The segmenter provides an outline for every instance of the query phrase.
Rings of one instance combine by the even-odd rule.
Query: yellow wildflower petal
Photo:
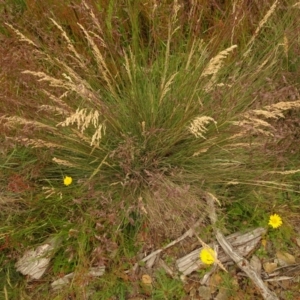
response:
[[[72,182],[72,177],[66,176],[64,178],[64,185],[69,186]]]
[[[204,263],[209,265],[214,263],[215,261],[215,259],[216,255],[214,250],[210,248],[205,248],[201,250],[200,255],[200,260]]]
[[[281,217],[277,214],[274,214],[270,216],[268,225],[269,225],[273,228],[277,228],[281,226],[283,222],[282,221]]]

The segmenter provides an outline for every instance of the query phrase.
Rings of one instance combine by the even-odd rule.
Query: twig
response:
[[[216,254],[214,258],[216,264],[224,271],[227,273],[229,272],[227,270],[222,263],[218,258]],[[204,242],[200,237],[196,235],[197,238],[202,247],[206,249],[211,249],[211,247]],[[217,253],[216,250],[215,253]]]
[[[236,252],[242,256],[246,256],[254,250],[261,239],[261,236],[266,233],[266,229],[261,227],[245,233],[237,232],[225,237],[226,239],[230,243]],[[199,254],[203,248],[203,247],[196,249],[188,254],[181,258],[177,259],[176,264],[178,269],[182,274],[186,276],[199,269],[203,267],[204,263],[199,259]],[[233,260],[223,251],[224,250],[220,246],[218,251],[217,257],[224,265]],[[212,243],[208,245],[210,248],[214,248],[214,244]]]
[[[248,261],[237,253],[233,251],[233,249],[221,232],[215,225],[217,220],[217,217],[214,205],[215,197],[211,194],[207,192],[206,198],[208,205],[209,214],[212,224],[214,228],[217,240],[223,249],[226,254],[237,264],[239,268],[247,274],[247,275],[253,282],[259,290],[265,300],[279,300],[276,294],[269,290],[260,277],[251,266]]]
[[[158,255],[158,254],[183,240],[188,237],[192,237],[194,233],[195,228],[197,227],[203,222],[204,218],[205,217],[202,217],[187,231],[181,236],[167,245],[162,248],[155,251],[151,253],[140,261],[143,262],[147,262]],[[133,267],[136,268],[136,265]],[[154,264],[154,261],[153,262]]]

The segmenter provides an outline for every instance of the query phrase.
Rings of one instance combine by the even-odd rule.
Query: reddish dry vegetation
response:
[[[0,115],[7,114],[11,115],[18,114],[31,117],[36,114],[36,109],[39,103],[47,100],[39,98],[38,90],[44,85],[31,80],[33,78],[21,72],[25,70],[39,70],[45,68],[40,63],[31,47],[21,42],[7,29],[9,36],[0,36],[0,86]],[[191,9],[191,1],[178,1],[185,4],[185,9],[181,11],[180,20],[189,24],[191,33],[196,36],[206,30],[206,40],[213,40],[213,48],[217,52],[224,41],[232,39],[232,43],[242,43],[239,39],[242,35],[251,36],[255,30],[258,22],[273,1],[267,1],[257,2],[244,0],[233,13],[229,13],[230,1],[200,1]],[[172,217],[185,209],[185,204],[180,200],[188,196],[188,188],[180,190],[170,190],[160,185],[158,180],[153,179],[153,186],[156,190],[157,208],[150,212],[153,219],[151,229],[155,229],[155,234],[149,234],[149,224],[144,223],[137,238],[137,244],[144,244],[140,252],[150,252],[160,247],[162,241],[166,236],[166,223],[168,236],[174,238],[179,235],[196,220],[192,211],[187,211],[186,224],[179,224],[176,228],[172,225],[174,221]],[[4,16],[5,20],[23,29],[33,40],[50,46],[52,52],[61,53],[59,32],[55,31],[50,32],[44,27],[44,23],[48,16],[49,4],[53,1],[32,1],[26,0],[27,10],[20,16],[14,16],[7,12]],[[271,79],[268,85],[263,86],[252,95],[261,99],[261,104],[270,104],[284,100],[295,100],[300,99],[298,79],[300,75],[299,70],[287,71],[274,83]],[[300,143],[299,112],[289,114],[286,119],[274,124],[283,138],[280,144],[266,144],[266,151],[274,151],[278,156],[278,167],[284,162],[287,152],[292,156],[297,155]],[[97,229],[100,235],[94,238],[106,247],[95,248],[92,255],[93,263],[97,265],[105,264],[109,265],[109,255],[119,246],[102,232],[103,228],[102,222],[109,226],[116,223],[116,213],[108,208],[106,212],[91,209],[90,213],[100,220]],[[79,44],[82,40],[82,35],[78,27],[77,22],[83,23],[88,29],[90,25],[87,14],[77,4],[73,7],[57,3],[50,7],[56,17],[68,28],[69,32]],[[168,33],[165,24],[170,12],[170,7],[166,3],[164,11],[158,19],[160,23],[150,31],[151,1],[141,5],[139,18],[143,20],[145,34],[142,39],[145,44],[149,42],[147,32],[151,31],[153,42],[165,40]],[[236,286],[235,296],[228,299],[237,299],[244,298],[245,294],[254,299],[259,299],[260,295],[241,275],[237,269],[231,269],[230,274],[234,279]],[[129,26],[125,17],[117,19],[114,14],[112,18],[113,27],[112,31],[107,30],[107,41],[113,55],[117,54],[125,40],[117,29],[122,22],[124,27]],[[13,193],[24,193],[35,190],[24,174],[10,173],[6,180],[7,184],[6,189]],[[197,239],[188,239],[181,244],[167,251],[165,255],[175,259],[193,250],[198,244]],[[185,290],[188,295],[186,299],[202,299],[198,292],[199,286],[199,279],[198,274],[190,277],[184,286]],[[297,292],[300,284],[290,281],[269,283],[270,288],[280,294],[284,291],[288,290]],[[143,273],[126,275],[123,269],[115,271],[115,275],[126,282],[130,282],[136,288],[136,293],[140,294],[139,280]],[[299,35],[300,27],[296,19],[295,24],[286,32],[286,36],[289,41],[293,41]],[[98,14],[102,26],[106,28],[104,15],[108,10],[109,1],[103,1],[103,12]],[[215,286],[224,283],[218,272],[213,278],[212,289],[212,296],[216,295]],[[289,224],[300,230],[298,214],[294,214]],[[113,8],[113,13],[121,12],[125,5],[125,1],[120,1],[119,5]],[[291,43],[289,48],[300,55],[300,46],[296,43]],[[173,202],[166,208],[161,206],[166,198],[172,198]],[[12,140],[8,139],[1,147],[13,147]],[[293,254],[299,259],[299,250],[294,242]],[[0,248],[5,249],[10,241],[8,236]],[[180,38],[185,37],[184,28],[174,45],[180,42]],[[291,270],[289,276],[295,276],[298,271]],[[196,17],[201,13],[203,17],[199,23]],[[146,297],[149,292],[146,288],[142,297]],[[223,97],[216,92],[213,97]],[[4,135],[7,129],[0,127]],[[30,135],[31,127],[25,129]],[[280,4],[283,10],[285,2]],[[73,201],[81,202],[81,198]],[[83,46],[80,51],[85,51]]]

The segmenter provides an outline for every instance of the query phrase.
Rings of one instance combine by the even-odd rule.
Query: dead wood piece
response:
[[[257,245],[260,240],[262,235],[266,233],[266,229],[262,228],[258,228],[244,234],[239,232],[229,235],[227,239],[238,253],[243,256],[247,256],[251,251],[255,249]],[[178,270],[184,275],[188,275],[193,272],[206,265],[199,260],[199,254],[203,247],[202,247],[193,251],[187,255],[177,260],[176,263]],[[218,258],[220,262],[225,263],[231,260],[229,256],[221,249],[220,249],[218,254]],[[208,245],[213,248],[212,244]]]
[[[51,287],[53,290],[57,290],[61,289],[67,285],[71,282],[75,275],[75,273],[73,272],[68,274],[63,277],[58,279],[51,283]],[[102,266],[98,267],[91,267],[87,273],[86,275],[88,276],[95,277],[99,277],[103,275],[105,271],[105,266]]]
[[[53,255],[61,243],[61,239],[58,237],[53,237],[45,241],[44,245],[38,246],[35,250],[33,249],[29,250],[24,253],[23,257],[16,262],[15,266],[18,271],[24,275],[28,275],[31,280],[37,280],[41,278],[46,270]]]
[[[236,251],[234,251],[233,247],[227,239],[224,236],[219,229],[215,226],[217,219],[217,217],[214,204],[215,200],[213,195],[207,193],[206,199],[208,204],[209,214],[211,221],[215,231],[217,241],[223,249],[226,254],[235,262],[242,271],[244,271],[256,286],[265,300],[279,300],[276,294],[269,290],[261,278],[259,273],[258,275],[246,259]]]
[[[293,279],[293,277],[285,276],[279,276],[281,277],[276,277],[264,280],[266,282],[276,282],[285,280],[289,280]]]
[[[196,228],[203,222],[204,218],[205,217],[202,217],[187,231],[181,236],[164,247],[155,251],[151,253],[140,261],[146,263],[146,267],[149,268],[151,268],[155,262],[159,254],[163,251],[173,246],[188,237],[192,237],[194,233],[195,228]],[[136,263],[133,268],[133,270],[136,270],[138,267],[138,263]]]
[[[164,260],[160,259],[159,260],[158,265],[166,271],[166,273],[172,277],[176,276],[175,275],[173,270],[166,264]]]

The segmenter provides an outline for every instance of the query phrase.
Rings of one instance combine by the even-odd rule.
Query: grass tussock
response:
[[[261,189],[263,195],[271,190],[295,190],[293,176],[298,173],[298,168],[292,168],[288,161],[278,164],[278,157],[270,150],[285,139],[284,132],[278,133],[278,124],[300,107],[300,98],[259,98],[259,92],[272,93],[272,87],[282,76],[282,69],[300,63],[289,59],[293,48],[286,33],[294,15],[289,1],[255,4],[250,9],[246,1],[224,2],[217,10],[226,17],[208,18],[212,12],[217,16],[215,4],[200,4],[193,1],[186,5],[180,0],[170,4],[154,1],[130,3],[126,1],[108,1],[98,6],[90,0],[69,6],[65,19],[55,15],[47,16],[47,26],[37,27],[38,18],[21,30],[20,23],[6,22],[7,31],[31,48],[36,68],[24,69],[21,74],[29,81],[35,80],[38,90],[27,100],[37,104],[34,113],[0,115],[1,126],[7,135],[6,141],[13,141],[34,151],[41,157],[41,148],[46,151],[42,173],[36,180],[41,188],[37,196],[43,204],[33,199],[25,205],[36,222],[26,232],[33,238],[39,234],[39,241],[49,233],[67,238],[67,252],[59,250],[54,263],[59,264],[59,259],[72,262],[73,269],[87,267],[87,252],[94,265],[109,264],[115,259],[109,253],[125,252],[129,256],[139,247],[134,240],[143,222],[162,239],[176,237],[207,213],[202,198],[203,192],[216,193],[226,207],[234,203],[241,194],[250,195],[254,189]],[[67,175],[73,177],[73,184],[63,191],[62,178]],[[46,217],[45,224],[40,223],[33,214],[41,212],[41,207],[47,207],[42,215]],[[43,4],[37,4],[33,9],[36,16],[45,14]],[[121,249],[119,240],[127,241],[128,249]],[[99,240],[107,245],[100,249],[95,246]],[[289,176],[289,182],[283,181],[283,176]],[[258,10],[262,12],[259,17],[255,14]],[[270,82],[270,90],[264,90]]]
[[[128,12],[131,36],[112,51],[92,6],[83,1],[81,8],[91,20],[88,29],[78,22],[77,25],[88,48],[85,54],[73,44],[66,30],[51,17],[50,22],[58,29],[67,53],[63,56],[43,50],[18,30],[9,25],[21,40],[31,44],[39,57],[57,69],[57,77],[43,71],[25,70],[24,74],[36,77],[38,81],[48,83],[48,104],[39,106],[37,120],[24,119],[18,116],[1,117],[6,127],[17,125],[23,128],[30,126],[35,135],[22,137],[22,129],[18,138],[25,146],[44,147],[51,149],[57,167],[83,181],[85,185],[100,183],[108,188],[112,186],[129,195],[126,202],[133,204],[145,189],[156,199],[152,186],[152,174],[161,178],[162,182],[170,182],[168,189],[182,189],[177,178],[191,186],[200,186],[204,190],[213,190],[215,185],[236,181],[243,183],[255,182],[257,178],[263,179],[263,149],[266,143],[265,137],[276,138],[275,129],[268,120],[283,118],[286,111],[299,107],[299,101],[280,102],[258,109],[252,109],[253,101],[251,94],[257,84],[261,84],[265,73],[277,72],[273,62],[280,59],[277,48],[271,47],[259,54],[249,52],[259,32],[274,12],[277,2],[268,10],[245,48],[249,53],[246,60],[243,50],[234,45],[221,50],[209,59],[212,45],[196,38],[187,32],[187,43],[180,45],[180,55],[176,54],[179,35],[183,34],[179,16],[184,7],[177,2],[170,6],[171,14],[167,22],[166,35],[162,41],[156,41],[151,30],[146,38],[139,29],[140,22],[130,6]],[[232,89],[243,98],[235,103],[231,98]],[[197,207],[198,197],[191,195],[191,207]],[[260,151],[262,155],[249,158],[249,152]],[[220,107],[220,100],[214,97],[217,92],[225,99]],[[168,210],[172,211],[179,203],[174,200],[174,207],[170,204]],[[155,48],[155,52],[148,52],[149,42]],[[252,61],[246,72],[241,66]],[[236,58],[228,60],[234,50]],[[147,40],[147,45],[140,44],[139,40]],[[262,69],[260,73],[252,72],[258,68]],[[247,80],[247,92],[243,85]],[[157,219],[150,222],[157,225]],[[90,68],[86,63],[90,59]],[[151,211],[157,209],[146,207]]]

